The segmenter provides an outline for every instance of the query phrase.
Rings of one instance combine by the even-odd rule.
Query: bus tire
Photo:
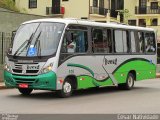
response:
[[[70,79],[66,79],[68,80],[65,80],[62,86],[62,90],[58,91],[58,96],[62,98],[66,98],[71,96],[73,92],[73,85]]]
[[[130,90],[134,87],[135,76],[131,73],[129,73],[126,80],[126,83],[120,84],[117,86],[121,89]]]
[[[23,95],[30,95],[33,90],[34,89],[24,88],[18,88],[19,92]]]

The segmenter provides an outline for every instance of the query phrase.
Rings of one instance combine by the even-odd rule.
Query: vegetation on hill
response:
[[[19,12],[19,9],[15,6],[15,2],[12,0],[0,0],[0,7],[3,8],[14,11]]]

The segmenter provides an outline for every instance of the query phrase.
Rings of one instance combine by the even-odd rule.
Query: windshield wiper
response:
[[[38,35],[35,42],[34,47],[37,45],[38,42],[38,48],[37,46],[38,50],[37,55],[39,57],[41,57],[41,44],[39,38],[41,36],[42,30]]]
[[[39,39],[38,41],[38,51],[37,56],[41,58],[41,44]]]
[[[25,48],[27,48],[27,46],[29,46],[29,44],[31,43],[34,33],[31,34],[31,36],[30,36],[29,40],[27,40],[17,49],[17,51],[14,53],[14,55],[13,55],[15,57],[17,54],[19,52],[20,55],[24,51]],[[20,50],[23,46],[24,48],[21,51]],[[25,44],[27,45],[24,47]],[[28,44],[26,44],[28,42]],[[19,51],[20,51],[20,52]]]
[[[28,41],[27,39],[17,50],[14,54],[13,56],[16,56],[19,51]],[[21,50],[21,52],[22,52],[22,51]]]

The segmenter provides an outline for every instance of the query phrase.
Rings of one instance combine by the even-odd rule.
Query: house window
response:
[[[98,0],[93,0],[93,7],[98,7]]]
[[[104,8],[104,0],[100,0],[99,2],[99,6],[100,8]]]
[[[139,0],[139,6],[142,7],[146,7],[147,5],[147,0]]]
[[[132,26],[136,26],[136,20],[128,20],[128,24]]]
[[[144,27],[146,27],[146,20],[144,19],[139,19],[139,26]]]
[[[151,9],[158,9],[158,2],[151,2]]]
[[[151,26],[157,26],[158,24],[158,20],[156,19],[152,19]]]
[[[124,6],[124,0],[111,0],[111,8],[114,10],[123,10]]]
[[[118,10],[122,10],[124,7],[124,0],[117,0],[117,8]]]
[[[37,0],[29,0],[29,8],[37,8]]]

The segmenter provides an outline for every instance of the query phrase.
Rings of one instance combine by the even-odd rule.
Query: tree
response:
[[[119,11],[121,16],[122,14],[124,18],[123,21],[125,24],[128,24],[128,18],[131,17],[131,14],[130,14],[128,9],[123,9],[125,10],[121,10]]]
[[[12,0],[0,0],[0,7],[10,10],[14,11],[19,12],[19,9],[15,6],[15,2]]]

